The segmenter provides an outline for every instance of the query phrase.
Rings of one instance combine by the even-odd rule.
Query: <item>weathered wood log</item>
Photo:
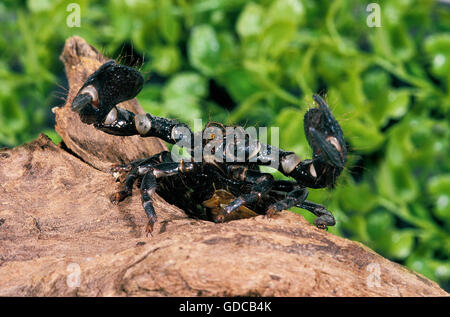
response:
[[[117,206],[111,204],[108,197],[119,188],[107,171],[111,163],[124,162],[160,151],[164,146],[159,140],[134,137],[117,137],[109,136],[81,123],[69,108],[72,99],[84,79],[105,60],[81,38],[75,37],[67,41],[62,57],[70,83],[70,90],[66,106],[56,110],[57,130],[64,142],[64,146],[56,146],[44,134],[32,142],[13,149],[0,149],[0,296],[108,296],[216,296],[229,295],[292,296],[447,296],[448,294],[432,281],[382,257],[360,243],[341,238],[310,225],[302,216],[285,210],[270,221],[261,216],[219,224],[187,218],[183,211],[157,197],[155,207],[159,217],[152,237],[145,237],[144,229],[146,218],[141,206],[139,195],[134,195]],[[137,103],[133,101],[124,105],[135,111],[141,111]]]

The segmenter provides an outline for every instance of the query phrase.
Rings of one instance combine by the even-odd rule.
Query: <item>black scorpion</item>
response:
[[[180,207],[190,216],[217,222],[249,217],[261,214],[271,217],[276,212],[296,206],[309,211],[318,217],[313,221],[317,227],[324,229],[335,224],[335,217],[323,206],[306,200],[308,193],[307,187],[314,188],[333,187],[346,162],[346,146],[341,128],[323,99],[317,95],[312,96],[317,106],[308,110],[304,118],[305,135],[313,151],[312,159],[302,159],[294,153],[263,144],[250,139],[243,128],[235,127],[232,131],[220,123],[210,122],[200,134],[201,138],[200,144],[196,144],[195,140],[198,134],[193,134],[187,125],[174,120],[154,116],[150,114],[136,114],[116,106],[121,102],[134,98],[142,89],[144,80],[141,74],[133,68],[110,61],[103,65],[87,79],[72,102],[72,110],[78,113],[82,121],[87,124],[93,124],[96,128],[109,134],[121,136],[139,135],[143,137],[157,137],[171,144],[183,144],[191,156],[191,159],[181,159],[167,151],[122,165],[113,166],[111,170],[113,174],[127,173],[123,190],[111,196],[111,201],[116,204],[132,194],[133,184],[138,180],[142,194],[142,204],[148,218],[146,232],[151,233],[157,218],[153,205],[153,195],[156,191],[167,201]],[[276,166],[280,172],[294,180],[277,180],[269,173],[262,173],[258,167],[273,163],[273,159],[280,163]],[[229,148],[226,144],[230,141],[244,150],[244,160],[229,160],[230,156],[235,156],[238,147]]]

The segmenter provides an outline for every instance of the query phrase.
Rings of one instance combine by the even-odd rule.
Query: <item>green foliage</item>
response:
[[[311,190],[310,199],[323,203],[336,214],[337,224],[330,232],[361,241],[378,252],[432,278],[448,289],[450,281],[450,150],[450,9],[434,0],[418,0],[378,1],[381,8],[381,27],[369,28],[366,23],[368,2],[353,0],[267,0],[255,1],[233,0],[148,0],[78,1],[81,7],[81,28],[68,28],[66,22],[68,1],[29,0],[0,3],[0,20],[2,24],[0,45],[0,144],[12,146],[31,140],[40,132],[49,133],[57,142],[58,138],[52,127],[51,107],[63,104],[54,95],[58,83],[64,83],[63,67],[58,58],[66,38],[77,34],[110,56],[118,53],[125,42],[131,42],[136,51],[146,56],[143,71],[150,74],[150,80],[138,98],[145,110],[156,115],[174,117],[191,124],[194,118],[237,124],[279,127],[281,146],[306,158],[312,155],[303,132],[303,115],[312,102],[312,93],[325,93],[329,103],[342,127],[350,148],[348,167],[334,190]],[[210,83],[222,88],[230,98],[215,97]],[[312,220],[307,212],[296,210]]]

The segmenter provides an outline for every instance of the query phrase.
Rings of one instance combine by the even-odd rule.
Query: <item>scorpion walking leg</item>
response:
[[[311,212],[315,215],[317,216],[317,217],[314,222],[314,223],[318,228],[323,229],[327,229],[328,226],[334,226],[336,222],[336,221],[333,215],[324,206],[308,201],[303,201],[302,203],[298,204],[297,203],[297,207],[307,210]]]
[[[307,196],[307,191],[304,197],[301,196],[301,192],[297,187],[299,186],[295,182],[284,180],[276,180],[272,189],[276,191],[284,192],[288,193],[287,199],[289,200],[289,207],[296,206],[303,209],[307,210],[311,212],[318,217],[314,222],[318,228],[325,229],[329,226],[333,226],[336,222],[334,216],[324,206],[305,200]],[[298,200],[294,202],[289,196],[296,196],[292,194],[299,192]],[[268,208],[268,217],[270,214],[271,210],[276,203]],[[287,209],[286,207],[283,209]],[[295,203],[292,205],[290,204]]]
[[[155,161],[164,151],[153,156],[148,158],[140,159],[124,164],[116,164],[111,167],[110,172],[114,176],[117,178],[117,174],[126,173],[130,173],[133,168],[147,164],[151,162],[154,162],[159,163]]]
[[[167,162],[156,164],[157,165],[150,164],[138,167],[138,174],[145,174],[141,183],[142,201],[143,207],[149,220],[146,227],[146,234],[152,233],[154,224],[157,219],[156,213],[154,209],[152,197],[157,187],[157,178],[172,176],[181,173],[191,172],[194,168],[196,163],[181,161],[179,162]]]
[[[110,197],[110,201],[114,204],[117,204],[122,201],[127,197],[132,195],[132,189],[135,182],[139,175],[138,172],[138,167],[134,167],[128,175],[126,179],[124,189],[120,191],[115,193]]]
[[[242,195],[238,197],[232,202],[224,208],[224,212],[229,214],[236,209],[245,204],[256,202],[261,196],[265,194],[271,190],[274,183],[274,179],[272,175],[267,173],[262,173],[258,171],[239,168],[235,172],[239,172],[233,176],[236,178],[240,178],[244,181],[249,182],[253,184],[249,193]]]
[[[153,204],[153,199],[152,197],[155,191],[157,186],[157,182],[156,178],[153,173],[153,171],[150,171],[145,174],[141,184],[142,198],[142,204],[146,214],[149,219],[146,227],[146,231],[147,235],[153,231],[153,226],[157,219]]]
[[[298,187],[293,190],[289,192],[285,198],[275,203],[270,206],[269,207],[267,211],[267,217],[271,217],[277,212],[279,212],[283,210],[288,209],[304,202],[308,194],[308,192],[307,188],[303,187]]]
[[[146,172],[139,167],[152,166],[164,162],[171,162],[171,157],[170,152],[164,151],[145,159],[140,159],[126,164],[113,166],[111,169],[112,174],[123,172],[130,171],[127,177],[126,177],[124,189],[112,195],[110,199],[113,204],[117,204],[122,201],[127,197],[132,195],[132,189],[135,182],[139,176]]]

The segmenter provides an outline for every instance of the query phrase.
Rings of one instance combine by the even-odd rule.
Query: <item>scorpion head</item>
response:
[[[332,187],[343,169],[346,161],[346,147],[342,130],[336,119],[334,117],[325,101],[318,95],[314,95],[313,98],[318,107],[312,108],[305,114],[304,123],[305,134],[309,144],[313,150],[313,158],[310,167],[310,174],[316,178],[315,183],[320,187],[328,186]]]
[[[118,64],[113,61],[109,61],[101,66],[97,71],[90,75],[75,97],[72,103],[72,110],[79,113],[82,121],[89,124],[101,122],[107,115],[115,105],[123,101],[134,98],[140,91],[143,85],[143,77],[138,71],[130,67]]]

